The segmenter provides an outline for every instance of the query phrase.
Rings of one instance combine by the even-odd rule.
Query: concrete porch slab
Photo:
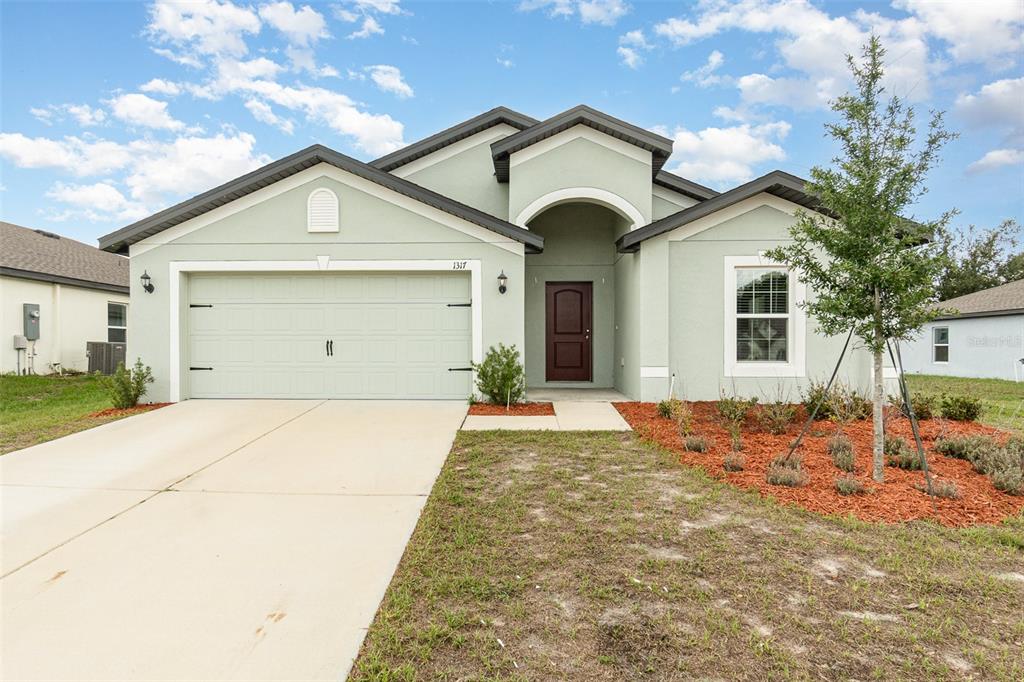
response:
[[[554,401],[553,405],[556,416],[485,416],[473,415],[467,416],[462,426],[462,430],[549,430],[572,431],[595,430],[626,431],[632,430],[610,402],[566,401]]]
[[[534,402],[553,402],[562,401],[585,402],[627,402],[631,399],[613,389],[607,388],[545,388],[527,388],[526,400]]]

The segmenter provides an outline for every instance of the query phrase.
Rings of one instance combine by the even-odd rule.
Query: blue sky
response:
[[[87,241],[317,141],[366,161],[500,104],[541,119],[582,102],[675,139],[675,152],[665,168],[722,190],[777,168],[804,176],[812,165],[827,164],[834,150],[822,134],[829,100],[850,86],[842,55],[856,51],[873,30],[888,48],[889,87],[916,107],[923,125],[929,109],[946,110],[948,126],[962,135],[947,148],[915,213],[928,218],[957,207],[956,225],[994,226],[1006,218],[1024,219],[1024,9],[1021,0],[852,2],[808,2],[804,0],[713,0],[697,3],[608,0],[523,0],[519,2],[410,2],[406,0],[364,0],[316,3],[200,1],[196,2],[3,2],[0,6],[0,217]]]

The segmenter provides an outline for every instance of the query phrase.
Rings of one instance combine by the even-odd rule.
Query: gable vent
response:
[[[309,195],[307,207],[307,232],[339,232],[339,210],[338,199],[333,191],[323,188],[318,188]]]

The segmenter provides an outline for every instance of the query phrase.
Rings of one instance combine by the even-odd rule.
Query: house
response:
[[[101,238],[101,249],[131,256],[130,361],[137,356],[154,369],[153,401],[229,397],[465,399],[472,391],[472,366],[495,343],[521,348],[529,387],[611,387],[634,399],[659,400],[671,392],[693,399],[717,398],[721,390],[759,395],[781,391],[793,398],[808,379],[828,377],[843,341],[818,335],[798,304],[808,294],[792,273],[760,255],[787,239],[796,211],[815,208],[800,179],[779,170],[722,193],[662,170],[672,151],[672,140],[582,105],[541,121],[500,106],[367,164],[317,144]],[[868,359],[856,352],[844,366],[849,381],[867,386]]]
[[[1024,279],[941,302],[941,309],[957,311],[942,316],[926,325],[917,339],[903,345],[902,351],[904,370],[909,373],[984,378],[997,378],[1019,381],[1024,379]]]
[[[53,233],[0,222],[0,326],[2,333],[0,356],[0,373],[45,373],[62,370],[87,371],[86,343],[92,341],[125,343],[127,335],[127,321],[129,269],[128,259]]]

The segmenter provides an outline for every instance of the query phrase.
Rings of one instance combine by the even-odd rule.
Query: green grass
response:
[[[534,432],[461,432],[457,438],[364,643],[349,679],[363,681],[432,680],[670,680],[714,677],[718,679],[1024,679],[1024,582],[1017,579],[1024,564],[1024,516],[996,526],[955,530],[920,521],[894,526],[810,514],[722,484],[629,434]]]
[[[91,375],[59,376],[27,376],[1,375],[0,380],[0,454],[23,448],[104,423],[118,417],[88,418],[89,414],[111,407],[111,401],[100,384],[98,377]]]
[[[1019,383],[1000,379],[983,379],[907,374],[908,389],[912,392],[920,392],[938,395],[942,393],[974,395],[982,399],[985,409],[980,421],[991,426],[1024,432],[1024,382]]]

